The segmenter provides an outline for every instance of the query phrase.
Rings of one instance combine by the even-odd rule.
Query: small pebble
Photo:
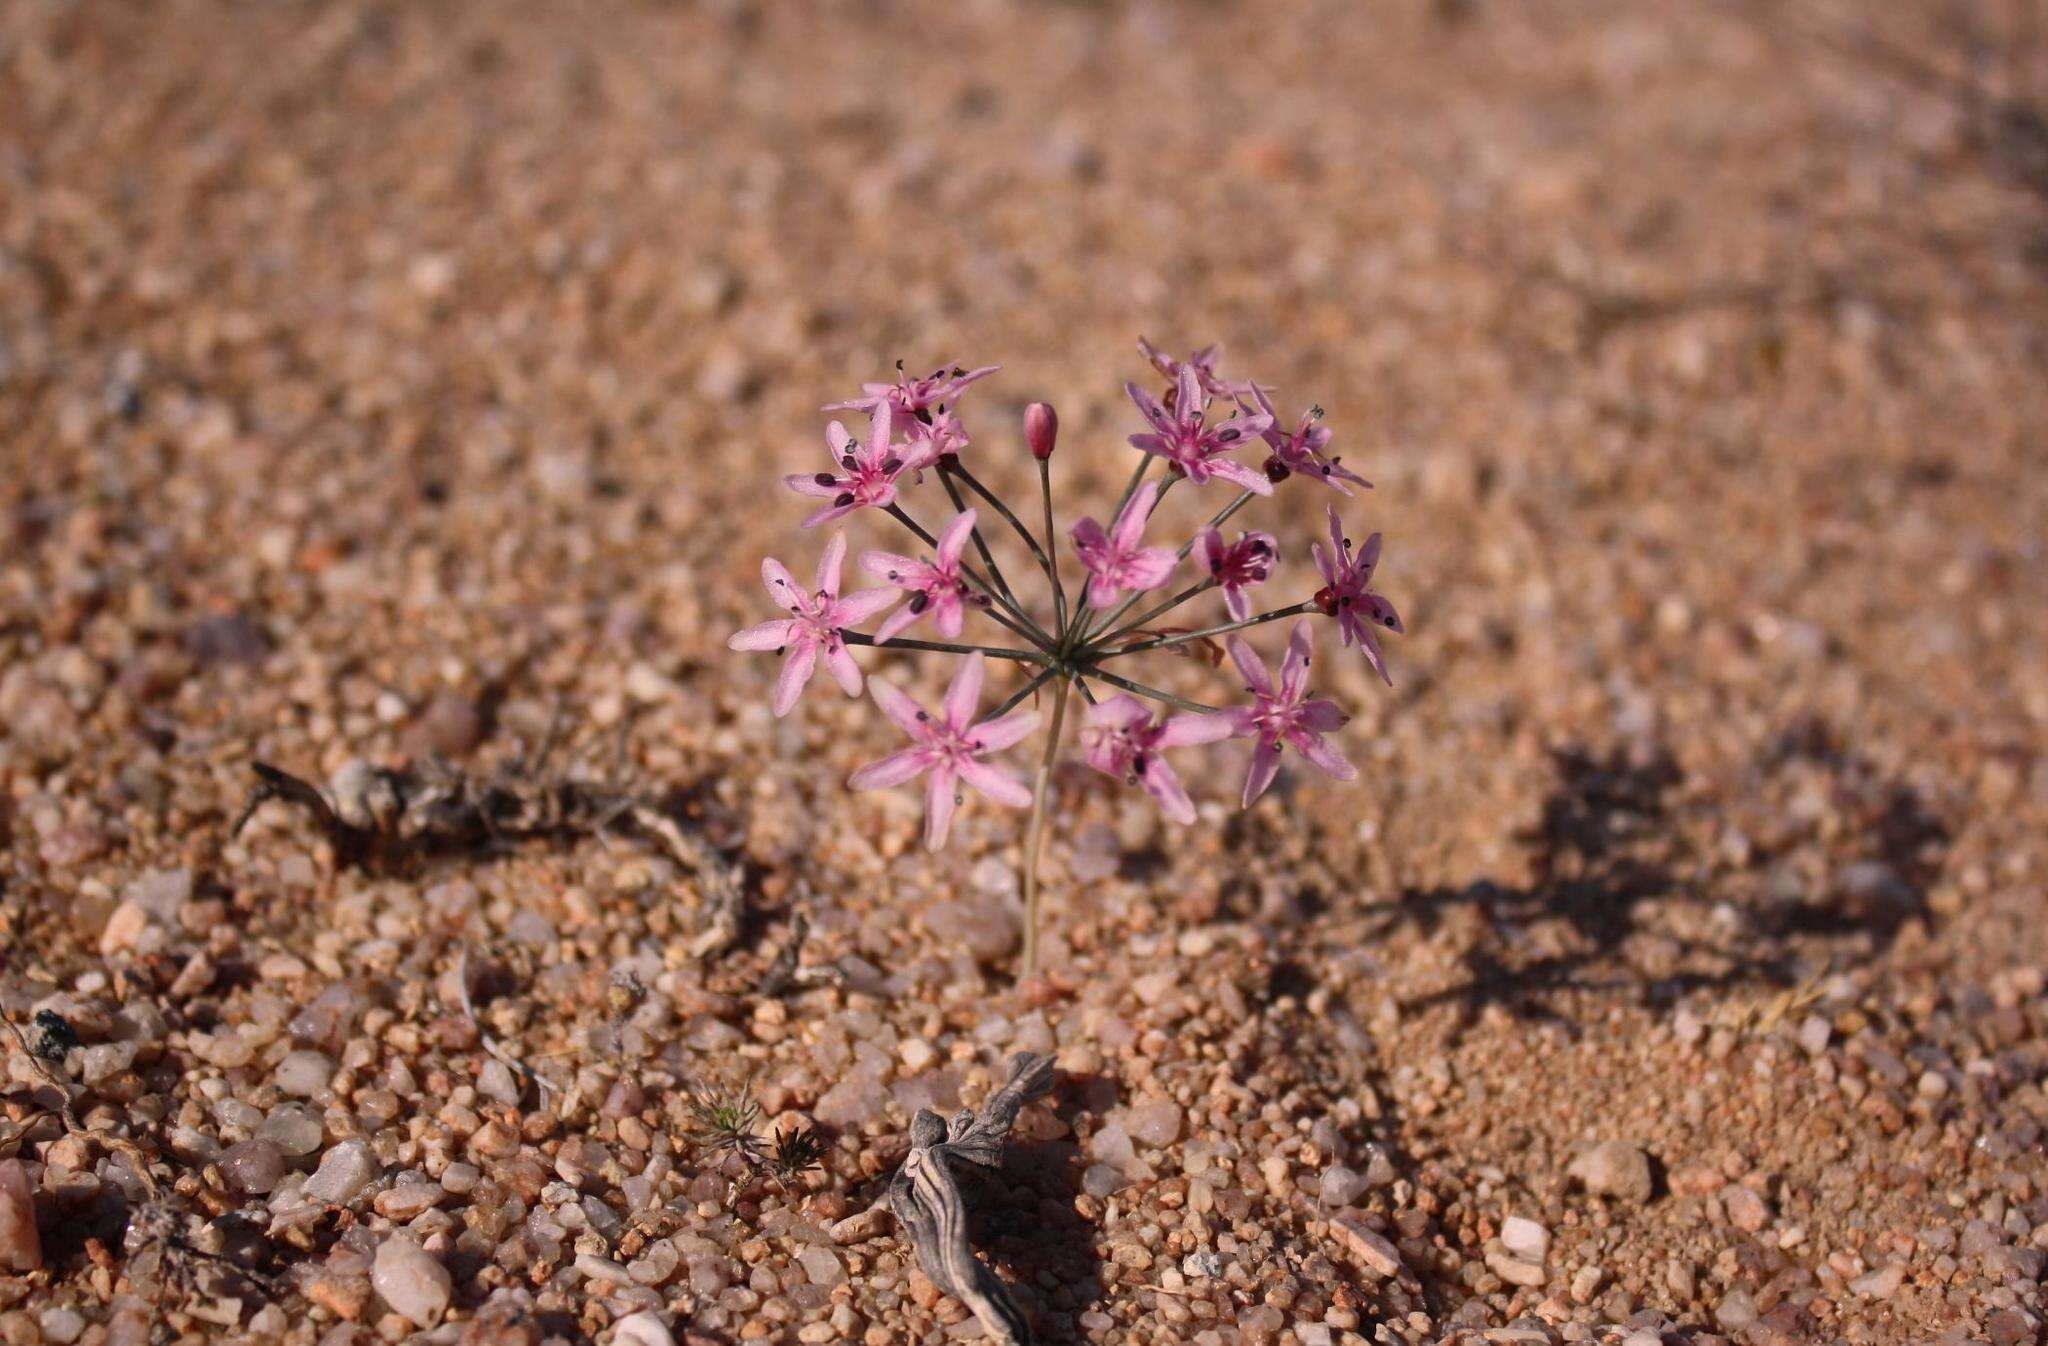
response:
[[[268,1194],[282,1180],[285,1170],[284,1157],[278,1146],[266,1139],[253,1138],[230,1147],[220,1158],[218,1162],[223,1177],[244,1192],[256,1195]]]
[[[316,1170],[303,1189],[309,1199],[331,1205],[348,1205],[378,1176],[381,1167],[368,1141],[359,1137],[336,1144],[324,1153]]]
[[[421,1327],[431,1327],[437,1323],[449,1305],[452,1295],[452,1278],[447,1269],[409,1237],[392,1237],[379,1245],[374,1260],[371,1280],[376,1292],[392,1310]]]
[[[36,1222],[32,1183],[26,1166],[18,1159],[0,1160],[0,1267],[15,1273],[24,1274],[38,1270],[42,1264],[42,1250]]]
[[[1601,1143],[1581,1153],[1570,1165],[1569,1174],[1580,1181],[1588,1192],[1598,1195],[1615,1197],[1635,1203],[1648,1202],[1654,1190],[1649,1158],[1640,1148],[1619,1140]]]

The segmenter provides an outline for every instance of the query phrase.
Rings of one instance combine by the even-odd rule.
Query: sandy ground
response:
[[[78,1032],[53,1085],[9,1042],[0,1134],[0,1342],[279,1339],[608,1340],[630,1312],[640,1341],[942,1342],[979,1331],[889,1231],[834,1237],[902,1157],[912,1108],[979,1103],[1014,1050],[1056,1052],[1061,1076],[975,1199],[977,1240],[1047,1340],[1109,1343],[2039,1341],[2048,1243],[2048,933],[2042,314],[2048,313],[2048,81],[2034,5],[955,3],[414,6],[0,1],[0,1007],[16,1025],[49,1008]],[[848,794],[844,773],[896,746],[886,720],[820,683],[787,720],[767,714],[772,665],[723,643],[768,612],[756,573],[765,552],[807,575],[819,543],[776,478],[819,466],[820,407],[893,364],[1003,363],[966,404],[984,477],[1028,490],[1016,415],[1032,397],[1059,404],[1061,497],[1103,514],[1127,471],[1139,333],[1323,404],[1347,461],[1377,483],[1346,518],[1388,536],[1379,582],[1403,612],[1389,693],[1349,654],[1320,663],[1360,783],[1295,774],[1237,813],[1238,748],[1191,754],[1194,827],[1078,767],[1058,777],[1044,982],[1014,989],[1019,817],[972,803],[944,853],[920,851],[913,793]],[[469,771],[575,772],[658,798],[691,835],[743,864],[752,916],[736,952],[694,958],[704,883],[627,835],[478,847],[390,871],[352,867],[304,814],[275,804],[230,840],[258,758],[317,779],[355,759],[401,768],[437,752]],[[767,1117],[821,1128],[826,1165],[784,1186],[738,1184],[687,1133],[689,1080],[748,1080]],[[845,985],[765,999],[751,990],[800,906]],[[1300,586],[1325,496],[1294,481],[1262,512]],[[950,670],[929,657],[860,657],[926,697]],[[1159,675],[1193,696],[1221,675],[1176,663]],[[855,546],[897,543],[864,517]]]

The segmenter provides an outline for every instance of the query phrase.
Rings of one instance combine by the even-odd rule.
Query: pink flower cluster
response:
[[[789,489],[822,502],[803,522],[809,528],[873,510],[900,525],[922,548],[862,551],[858,567],[878,585],[850,595],[839,588],[847,539],[833,532],[808,591],[773,557],[762,563],[765,586],[785,615],[735,633],[730,648],[783,654],[772,703],[777,716],[789,713],[821,663],[850,697],[866,691],[911,744],[855,772],[848,784],[862,790],[925,780],[926,844],[944,844],[964,786],[1011,808],[1042,804],[1070,689],[1088,702],[1080,732],[1083,761],[1103,774],[1144,788],[1174,821],[1193,821],[1196,807],[1167,753],[1233,738],[1250,741],[1250,764],[1239,798],[1247,807],[1271,786],[1288,751],[1339,781],[1358,773],[1330,739],[1349,719],[1333,701],[1311,695],[1315,620],[1329,618],[1379,677],[1390,680],[1380,637],[1404,630],[1392,602],[1372,587],[1382,547],[1378,532],[1354,549],[1333,504],[1327,541],[1309,549],[1323,586],[1293,603],[1255,614],[1252,592],[1274,581],[1282,561],[1273,533],[1248,529],[1227,540],[1221,526],[1242,507],[1296,477],[1348,496],[1370,484],[1327,452],[1332,436],[1315,407],[1285,430],[1268,387],[1220,377],[1215,345],[1179,361],[1141,340],[1139,349],[1166,386],[1124,385],[1144,427],[1128,438],[1141,457],[1108,525],[1082,516],[1064,540],[1083,577],[1071,593],[1063,579],[1049,464],[1058,435],[1058,416],[1042,402],[1027,409],[1022,432],[1041,483],[1043,528],[1035,532],[964,460],[970,441],[958,408],[963,393],[998,369],[955,366],[865,385],[861,396],[825,408],[868,416],[859,438],[836,419],[827,428],[828,469],[786,476]],[[1220,639],[1243,684],[1244,700],[1213,706],[1123,675],[1120,661],[1143,652]],[[884,678],[865,679],[849,648],[860,645],[963,656],[936,715]],[[1146,539],[1168,497],[1218,481],[1236,492],[1178,547]],[[1037,789],[989,759],[1037,732],[1047,717],[1020,704],[1046,691],[1057,698]],[[947,512],[935,533],[909,512],[904,495],[931,474],[940,480]],[[1243,634],[1261,624],[1294,618],[1277,677]],[[1222,620],[1192,627],[1158,625],[1159,618],[1213,590],[1220,591]],[[1022,671],[1024,682],[986,716],[980,702],[992,659]],[[997,552],[1039,571],[1040,602],[1027,603]],[[961,643],[970,613],[1002,627],[1011,644]],[[1192,584],[1132,617],[1144,596],[1167,588],[1192,557]],[[905,636],[927,620],[932,639]]]

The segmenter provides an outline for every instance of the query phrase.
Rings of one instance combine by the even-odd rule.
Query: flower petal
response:
[[[849,789],[864,790],[890,787],[906,783],[927,769],[934,758],[928,749],[913,748],[903,750],[857,769],[848,779]]]
[[[768,651],[784,649],[791,643],[800,624],[792,620],[782,619],[760,623],[737,632],[728,638],[728,648],[737,651]]]
[[[828,598],[837,597],[842,565],[847,545],[844,530],[836,531],[828,542],[819,560],[815,578],[815,590]]]
[[[985,656],[977,652],[968,656],[963,662],[947,690],[943,705],[947,725],[957,734],[966,732],[974,722],[985,677]]]
[[[1347,781],[1356,779],[1358,773],[1355,767],[1320,735],[1298,727],[1287,734],[1287,741],[1308,762],[1335,779]]]
[[[883,645],[917,622],[923,614],[915,610],[907,603],[895,611],[879,626],[874,634],[874,640],[877,645]]]
[[[835,503],[831,503],[816,510],[802,521],[801,527],[809,529],[845,516],[860,508],[858,500],[839,505],[835,496]]]
[[[1335,586],[1338,582],[1338,575],[1335,560],[1320,542],[1311,542],[1310,547],[1311,555],[1319,573],[1327,586]]]
[[[1388,686],[1392,686],[1391,676],[1386,667],[1383,653],[1370,627],[1360,625],[1358,629],[1359,645],[1369,664]]]
[[[1378,594],[1368,593],[1362,598],[1362,605],[1373,623],[1395,633],[1404,633],[1404,628],[1398,615],[1392,604],[1383,596]]]
[[[1072,526],[1070,533],[1076,555],[1084,564],[1092,568],[1099,565],[1109,548],[1109,539],[1101,525],[1091,517],[1083,517]]]
[[[1330,733],[1342,728],[1352,718],[1334,702],[1326,699],[1317,699],[1306,702],[1299,708],[1294,722],[1296,726],[1317,733]]]
[[[808,596],[796,583],[794,577],[784,564],[774,557],[765,557],[761,564],[761,573],[764,584],[773,601],[786,610],[796,614],[808,609]]]
[[[1134,383],[1126,381],[1125,391],[1145,419],[1159,432],[1170,434],[1174,428],[1173,420],[1154,396]]]
[[[863,675],[859,665],[852,657],[846,646],[835,636],[825,647],[825,666],[848,696],[859,696],[863,689]]]
[[[1145,482],[1117,514],[1110,540],[1118,551],[1130,551],[1138,546],[1158,496],[1160,486],[1155,482]]]
[[[940,566],[950,570],[958,565],[963,549],[977,522],[977,512],[973,509],[967,509],[954,518],[940,535],[936,551]]]
[[[828,473],[795,473],[785,475],[783,479],[784,485],[797,493],[817,498],[833,498],[849,488],[843,479]]]
[[[986,797],[998,803],[1015,808],[1029,807],[1032,799],[1030,790],[1016,777],[988,763],[969,759],[958,764],[959,776]]]
[[[1243,621],[1251,617],[1251,606],[1245,587],[1239,584],[1224,585],[1223,592],[1227,612],[1233,621]]]
[[[881,678],[869,678],[868,688],[874,700],[888,718],[907,733],[920,740],[925,738],[928,725],[928,715],[918,703],[891,683]]]
[[[1197,811],[1171,766],[1157,755],[1144,759],[1146,768],[1140,775],[1141,784],[1159,803],[1163,812],[1172,820],[1184,824],[1194,823]]]
[[[956,773],[951,763],[942,761],[932,768],[926,787],[925,842],[928,850],[937,851],[944,845],[958,801]]]
[[[819,649],[817,640],[813,638],[797,641],[791,646],[778,678],[773,703],[773,712],[778,717],[786,715],[794,706],[815,670]]]
[[[1373,532],[1360,549],[1354,564],[1358,582],[1361,586],[1369,582],[1377,566],[1382,551],[1382,535],[1378,532]]]
[[[1231,636],[1227,643],[1228,653],[1251,690],[1257,695],[1271,698],[1275,693],[1270,672],[1255,649],[1240,636]]]
[[[1255,746],[1242,797],[1241,806],[1247,808],[1270,787],[1277,773],[1281,753],[1278,744],[1262,737]]]
[[[978,753],[993,753],[1007,749],[1031,734],[1037,727],[1041,719],[1040,712],[1034,709],[1026,709],[1011,712],[999,718],[982,722],[971,729],[963,736],[968,744]]]
[[[873,577],[903,587],[902,581],[915,572],[921,572],[926,564],[916,558],[876,549],[870,549],[862,552],[858,559],[859,566]]]
[[[1151,712],[1145,703],[1135,696],[1127,693],[1121,693],[1088,707],[1087,721],[1093,725],[1132,728],[1149,720]]]
[[[1163,547],[1142,548],[1125,557],[1119,569],[1119,580],[1123,588],[1139,591],[1147,591],[1158,588],[1165,584],[1179,564],[1179,557],[1173,549]]]
[[[836,629],[848,629],[863,625],[902,599],[902,593],[896,589],[883,587],[869,589],[842,597],[830,605],[823,617],[824,623]]]
[[[1313,659],[1314,637],[1310,622],[1305,618],[1296,622],[1291,635],[1287,652],[1283,659],[1280,681],[1280,694],[1283,699],[1290,702],[1297,701],[1306,691],[1309,671]]]
[[[1273,485],[1263,472],[1233,460],[1219,457],[1212,457],[1205,460],[1207,474],[1229,481],[1254,494],[1269,496],[1273,494]]]
[[[887,400],[877,404],[871,415],[865,448],[865,462],[870,465],[878,465],[887,459],[893,431],[893,413]]]
[[[1199,424],[1203,409],[1203,398],[1200,377],[1192,361],[1181,363],[1178,373],[1176,391],[1175,412],[1180,424]]]
[[[1159,730],[1153,741],[1161,749],[1213,743],[1233,736],[1236,727],[1228,713],[1186,713],[1171,715]]]

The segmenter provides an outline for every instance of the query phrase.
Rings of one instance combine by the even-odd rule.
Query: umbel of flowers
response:
[[[1378,532],[1354,548],[1333,502],[1328,508],[1328,539],[1309,548],[1322,585],[1303,599],[1255,613],[1252,592],[1274,581],[1282,556],[1272,533],[1222,530],[1249,503],[1300,482],[1347,497],[1370,485],[1327,452],[1332,435],[1315,406],[1286,427],[1266,387],[1222,379],[1214,345],[1177,361],[1141,339],[1138,347],[1164,382],[1158,392],[1128,381],[1124,387],[1144,426],[1128,438],[1138,460],[1107,523],[1081,516],[1067,531],[1072,587],[1059,537],[1050,472],[1059,426],[1053,407],[1036,402],[1025,410],[1022,437],[1039,470],[1040,505],[1035,529],[975,475],[958,405],[965,392],[998,368],[946,366],[925,375],[863,385],[862,396],[824,408],[867,417],[860,434],[835,418],[826,429],[827,467],[785,477],[789,489],[820,502],[802,524],[811,529],[869,510],[886,516],[919,547],[861,552],[857,565],[875,586],[845,593],[845,532],[830,534],[808,589],[775,557],[762,562],[764,585],[784,615],[735,633],[729,647],[781,656],[772,705],[778,717],[792,710],[820,666],[851,697],[867,692],[909,743],[852,773],[852,789],[924,784],[926,845],[941,848],[967,787],[995,803],[1030,811],[1024,850],[1025,976],[1037,968],[1038,864],[1050,779],[1073,718],[1070,693],[1085,703],[1079,735],[1083,758],[1095,770],[1146,790],[1173,821],[1193,823],[1197,812],[1168,754],[1225,739],[1251,739],[1250,765],[1239,800],[1247,808],[1270,786],[1289,751],[1332,778],[1350,781],[1357,771],[1327,738],[1349,718],[1334,702],[1311,694],[1317,622],[1334,621],[1339,638],[1390,683],[1378,633],[1404,629],[1393,605],[1371,586],[1382,548]],[[1243,694],[1227,705],[1203,704],[1133,678],[1129,659],[1221,638]],[[865,678],[849,647],[870,646],[956,657],[961,660],[936,708],[881,677]],[[1172,545],[1148,537],[1155,509],[1175,489],[1216,491],[1217,508],[1202,529]],[[1015,534],[1039,575],[1032,603],[1003,570],[988,535]],[[1024,681],[989,710],[982,709],[990,659],[1018,665]],[[1277,673],[1243,633],[1292,617]],[[994,760],[1045,726],[1045,741],[1029,781]],[[1219,590],[1221,620],[1162,627],[1162,618]],[[963,642],[969,618],[1002,629],[997,643]],[[914,514],[905,497],[921,487],[930,500]],[[1132,615],[1148,594],[1168,593]],[[1046,695],[1051,709],[1022,708]]]

